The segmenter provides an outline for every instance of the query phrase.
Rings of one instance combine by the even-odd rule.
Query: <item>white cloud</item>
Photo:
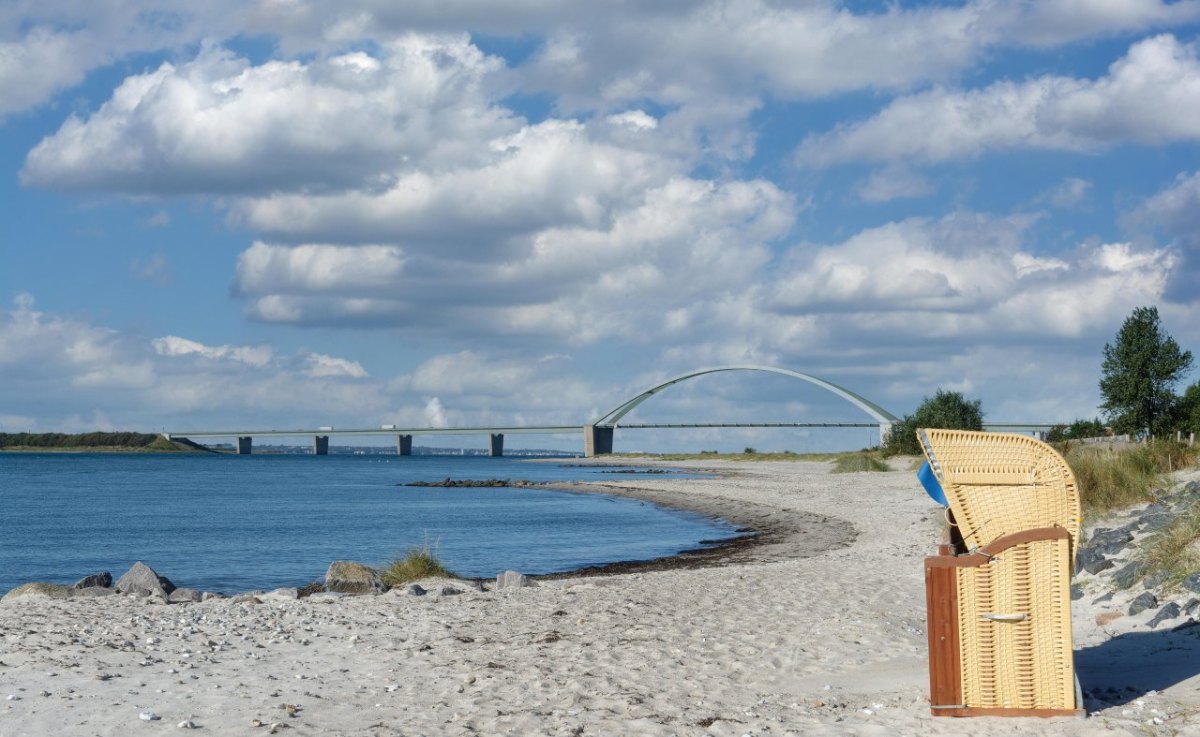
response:
[[[0,118],[41,103],[60,90],[75,85],[83,79],[88,63],[79,63],[77,45],[79,33],[58,33],[45,28],[35,28],[16,41],[0,41],[0,88],[6,91],[0,98]]]
[[[236,269],[236,285],[239,292],[252,294],[271,293],[313,293],[358,294],[377,292],[395,284],[403,273],[405,260],[401,248],[381,245],[347,246],[312,244],[288,247],[257,241],[239,256]]]
[[[135,257],[130,267],[132,272],[138,279],[161,286],[167,286],[173,282],[173,278],[168,261],[162,253],[157,253],[144,260]]]
[[[1180,237],[1192,236],[1200,244],[1200,237],[1195,237],[1197,229],[1200,229],[1200,172],[1179,174],[1172,184],[1156,193],[1139,206],[1133,213],[1134,219],[1164,228],[1173,235]]]
[[[365,369],[358,362],[343,358],[336,357],[318,353],[312,353],[305,357],[306,375],[315,378],[344,376],[355,378],[366,378],[368,375]]]
[[[435,396],[429,399],[424,408],[425,419],[429,426],[434,427],[444,427],[448,426],[445,411],[438,397]]]
[[[380,271],[365,271],[354,263],[354,248],[340,253],[335,265],[321,271],[323,281],[339,285],[336,290],[319,288],[302,268],[289,277],[256,281],[239,279],[237,290],[252,299],[248,313],[263,321],[305,324],[378,324],[407,325],[445,334],[550,335],[586,344],[617,335],[647,340],[670,323],[648,324],[643,315],[717,299],[727,292],[748,289],[771,256],[767,245],[785,234],[793,221],[794,202],[777,188],[763,181],[718,184],[679,177],[614,206],[596,223],[545,228],[497,253],[481,249],[476,263],[464,262],[453,250],[413,255],[406,268],[379,282]],[[293,264],[311,260],[289,257],[281,246],[279,258]]]
[[[1159,302],[1178,261],[1167,249],[1139,248],[1127,243],[1082,245],[1069,252],[1047,257],[1028,251],[1024,241],[1028,220],[956,216],[933,222],[913,219],[868,229],[842,243],[794,253],[772,292],[771,308],[787,313],[820,314],[821,342],[831,346],[877,346],[881,356],[902,364],[908,345],[960,353],[960,345],[1015,344],[1052,337],[1074,340],[1104,332],[1137,305]]]
[[[1200,140],[1200,61],[1195,44],[1184,44],[1167,34],[1135,43],[1125,56],[1112,65],[1107,76],[1094,80],[1045,75],[1022,82],[999,81],[980,90],[966,91],[939,88],[896,99],[872,118],[805,140],[796,155],[801,163],[823,166],[854,160],[939,162],[973,157],[990,150],[1019,148],[1094,151],[1124,143],[1160,144],[1168,142]]]
[[[935,189],[933,183],[923,176],[903,167],[892,166],[874,172],[856,186],[857,194],[864,202],[879,203],[906,198],[920,198],[932,194]]]
[[[447,255],[469,255],[473,258],[503,258],[505,239],[553,226],[604,224],[620,206],[678,170],[680,163],[655,154],[598,141],[586,125],[573,121],[551,120],[487,142],[477,161],[469,165],[406,173],[385,189],[326,194],[282,194],[246,200],[236,207],[244,223],[256,229],[287,237],[406,243],[406,250],[414,251],[425,245]]]
[[[236,361],[256,367],[263,367],[270,363],[274,357],[272,349],[267,346],[236,346],[230,345],[208,346],[198,342],[176,336],[169,336],[153,339],[152,345],[157,355],[170,357],[187,356],[198,356],[206,359]]]
[[[1069,208],[1080,204],[1087,196],[1092,187],[1092,181],[1076,177],[1067,177],[1054,187],[1038,195],[1035,201],[1048,203],[1058,208]]]
[[[993,10],[997,19],[1008,19],[1003,23],[998,22],[997,26],[1010,33],[1013,39],[1034,45],[1051,46],[1091,37],[1190,23],[1200,18],[1200,3],[1190,0],[1168,3],[1161,0],[1041,0],[1033,3],[1012,2],[994,4]]]
[[[1171,244],[1180,258],[1167,291],[1167,297],[1180,303],[1194,305],[1200,302],[1200,173],[1180,173],[1171,184],[1149,198],[1130,213],[1128,220],[1133,227],[1164,231],[1171,240]]]
[[[343,186],[379,186],[406,172],[470,160],[478,156],[481,142],[516,128],[507,111],[490,104],[483,80],[503,65],[499,60],[484,55],[463,36],[434,37],[407,35],[381,49],[377,58],[358,51],[308,62],[268,61],[256,66],[220,47],[207,47],[194,59],[181,65],[165,63],[154,71],[128,77],[99,110],[85,118],[73,116],[29,153],[21,176],[24,184],[68,190],[102,190],[141,194],[262,192]]]
[[[158,210],[158,211],[142,220],[141,225],[147,228],[162,228],[168,226],[171,222],[171,218],[168,212],[164,210]]]

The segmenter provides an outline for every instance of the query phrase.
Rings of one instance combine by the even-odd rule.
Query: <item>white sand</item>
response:
[[[660,500],[686,498],[690,506],[775,528],[771,544],[735,554],[724,566],[544,581],[537,588],[418,597],[397,593],[332,601],[297,600],[247,604],[220,601],[168,606],[122,596],[91,600],[20,599],[0,605],[0,735],[131,735],[173,732],[187,719],[210,734],[266,734],[274,722],[280,734],[409,735],[982,735],[1200,734],[1200,657],[1196,632],[1171,634],[1120,621],[1134,633],[1115,641],[1093,622],[1102,608],[1085,599],[1076,610],[1077,663],[1085,689],[1114,687],[1122,692],[1085,719],[931,719],[928,709],[922,558],[936,546],[938,514],[909,471],[832,475],[826,463],[723,464],[738,475],[726,479],[681,481],[647,477],[620,484]],[[142,711],[153,711],[161,720],[141,721]],[[814,523],[814,514],[834,521]]]

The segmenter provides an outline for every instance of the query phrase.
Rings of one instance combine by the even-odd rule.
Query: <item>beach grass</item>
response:
[[[1063,448],[1063,454],[1076,476],[1084,512],[1101,514],[1154,500],[1156,490],[1162,485],[1165,474],[1197,464],[1197,449],[1168,441],[1154,441],[1134,448],[1114,450],[1070,444]]]
[[[455,578],[455,574],[446,568],[437,555],[437,544],[431,546],[428,541],[421,547],[411,547],[404,556],[392,560],[379,571],[383,583],[389,587],[394,587],[425,578],[438,577]]]
[[[1195,506],[1175,518],[1170,525],[1149,537],[1142,546],[1143,559],[1147,566],[1146,572],[1148,576],[1163,574],[1162,585],[1165,591],[1177,590],[1185,578],[1200,569],[1200,507]]]
[[[833,473],[868,472],[880,472],[889,471],[890,467],[874,453],[853,453],[838,457],[834,461]]]

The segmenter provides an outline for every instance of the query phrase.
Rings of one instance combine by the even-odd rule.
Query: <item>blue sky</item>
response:
[[[319,3],[302,0],[238,2],[16,0],[0,11],[0,431],[347,425],[583,422],[658,380],[699,366],[747,363],[781,366],[831,379],[902,415],[941,386],[981,399],[989,421],[1056,421],[1097,414],[1100,350],[1135,306],[1157,305],[1167,328],[1185,347],[1200,352],[1200,2],[1132,0],[917,3],[714,1],[597,4],[561,0]],[[672,389],[638,411],[644,422],[865,420],[853,407],[799,382],[750,374],[710,376]],[[627,432],[617,448],[818,448],[866,442],[854,434],[784,431]],[[576,439],[521,438],[520,443],[574,448]]]

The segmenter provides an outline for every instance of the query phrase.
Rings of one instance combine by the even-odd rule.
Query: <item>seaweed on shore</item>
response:
[[[486,479],[482,480],[468,479],[453,479],[448,477],[441,481],[413,481],[397,484],[398,486],[444,488],[502,488],[511,487],[515,488],[538,487],[560,485],[564,482],[556,482],[502,479]]]
[[[662,475],[672,473],[668,470],[651,468],[649,469],[622,469],[604,470],[597,472],[604,474],[637,474]]]

